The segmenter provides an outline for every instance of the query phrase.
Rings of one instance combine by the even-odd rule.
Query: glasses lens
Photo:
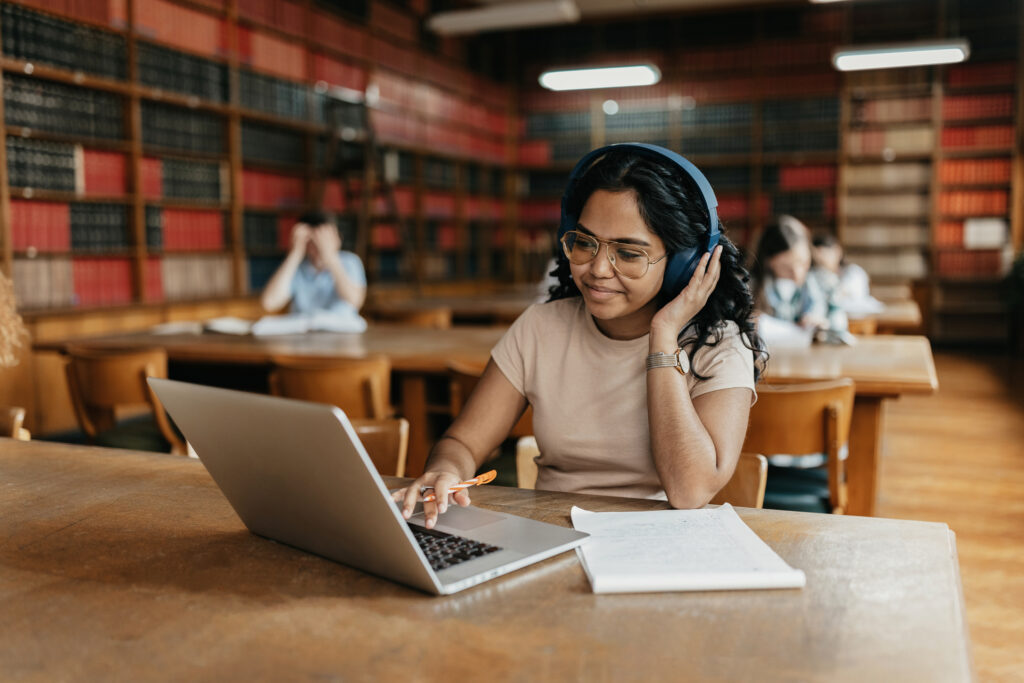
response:
[[[647,253],[640,248],[621,245],[609,245],[612,249],[614,256],[613,264],[619,273],[628,278],[641,278],[646,272],[649,265],[649,261]]]
[[[590,261],[595,257],[599,247],[599,243],[589,236],[573,231],[568,231],[562,239],[563,248],[566,255],[570,262],[576,265],[581,265]]]

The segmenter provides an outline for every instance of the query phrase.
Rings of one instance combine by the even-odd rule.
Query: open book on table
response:
[[[574,506],[571,515],[574,528],[590,534],[591,538],[576,550],[595,593],[795,588],[804,587],[806,579],[803,571],[792,568],[749,528],[729,504],[717,508],[631,512],[590,512]]]
[[[299,314],[267,315],[254,322],[234,317],[226,317],[216,318],[206,321],[203,326],[204,331],[225,334],[264,336],[299,334],[311,331],[326,331],[356,333],[365,332],[367,325],[365,319],[357,315],[328,312],[318,312],[311,314]]]

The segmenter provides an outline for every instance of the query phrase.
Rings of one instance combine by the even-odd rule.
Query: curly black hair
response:
[[[597,190],[616,192],[632,191],[636,195],[639,212],[647,227],[661,238],[670,253],[705,244],[709,230],[709,214],[698,187],[692,178],[674,164],[625,148],[610,150],[591,165],[575,185],[566,200],[566,212],[578,216],[589,197]],[[743,335],[744,344],[754,355],[755,381],[761,378],[767,359],[767,352],[757,332],[752,314],[754,309],[747,270],[743,267],[741,253],[727,236],[721,224],[721,276],[706,304],[679,336],[679,346],[691,346],[691,356],[704,346],[713,346],[721,342],[726,322],[734,321]],[[558,249],[556,267],[549,273],[559,281],[549,289],[549,301],[581,295],[572,278],[568,260],[557,244]],[[668,303],[668,296],[659,292],[659,306]],[[694,370],[693,374],[699,379],[707,379]]]

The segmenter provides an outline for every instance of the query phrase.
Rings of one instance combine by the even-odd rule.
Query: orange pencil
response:
[[[496,476],[496,470],[491,470],[473,478],[456,484],[449,487],[449,491],[456,491],[475,486],[486,484],[494,480]],[[424,497],[421,502],[432,502],[436,500],[436,495],[432,492]],[[422,487],[421,492],[431,489],[434,487]]]

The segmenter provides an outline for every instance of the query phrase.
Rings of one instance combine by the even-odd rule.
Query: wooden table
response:
[[[883,310],[877,313],[865,314],[849,314],[850,320],[873,320],[877,326],[877,333],[884,334],[912,331],[920,329],[923,320],[920,307],[916,301],[909,299],[894,301],[885,301]]]
[[[970,681],[972,667],[954,536],[944,524],[760,510],[737,510],[746,523],[792,565],[805,570],[808,585],[800,590],[593,595],[575,554],[567,553],[453,596],[433,597],[247,533],[200,463],[183,457],[2,439],[0,443],[0,673],[11,680],[412,680],[565,681],[748,680],[771,681]],[[566,526],[572,503],[594,510],[658,509],[663,502],[539,492],[488,486],[473,494],[476,504]]]
[[[815,344],[808,348],[780,348],[771,350],[766,379],[770,382],[790,382],[851,377],[857,385],[851,428],[847,466],[849,488],[848,514],[869,515],[874,514],[883,428],[883,400],[906,394],[930,394],[937,390],[938,382],[929,340],[919,336],[904,336],[873,335],[859,337],[856,346]]]

